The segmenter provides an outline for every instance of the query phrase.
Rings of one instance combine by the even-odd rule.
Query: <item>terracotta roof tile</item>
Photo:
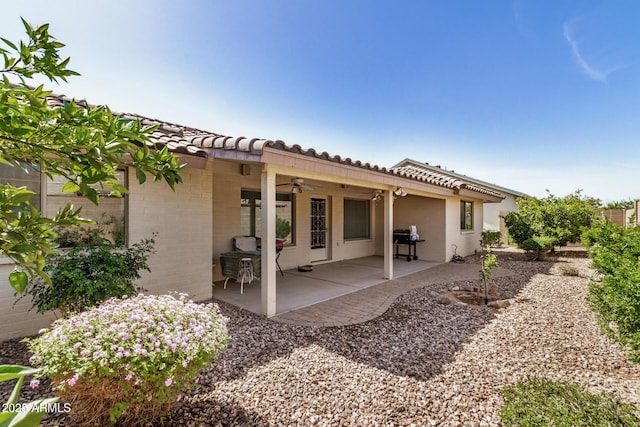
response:
[[[457,191],[464,189],[470,190],[482,194],[504,199],[505,195],[497,191],[460,179],[451,175],[435,171],[415,165],[404,165],[406,166],[395,167],[391,169],[397,173],[411,177],[425,182],[453,189]]]
[[[389,168],[353,160],[349,157],[343,158],[338,155],[331,155],[326,152],[319,152],[312,148],[305,149],[296,144],[288,145],[280,140],[226,136],[198,129],[153,119],[135,114],[125,113],[113,113],[127,119],[138,120],[145,126],[158,126],[150,135],[153,146],[157,148],[167,147],[171,151],[176,153],[202,157],[215,156],[216,150],[233,150],[261,156],[265,149],[282,151],[386,174],[410,179],[429,184],[451,189],[455,192],[465,189],[493,197],[504,198],[503,194],[488,188],[449,175],[413,165]],[[49,102],[53,106],[61,106],[64,101],[72,101],[86,107],[86,101],[73,100],[60,95],[51,95]]]

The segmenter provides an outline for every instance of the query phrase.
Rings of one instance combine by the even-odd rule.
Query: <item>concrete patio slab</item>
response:
[[[383,314],[396,299],[405,292],[432,284],[473,280],[477,280],[479,276],[479,265],[470,263],[443,263],[430,268],[415,272],[393,280],[387,281],[309,306],[277,315],[271,319],[279,322],[309,326],[326,327],[351,325],[365,322],[374,319]],[[494,267],[491,277],[503,277],[513,275],[512,271],[499,267]]]
[[[312,272],[300,272],[296,270],[286,270],[284,276],[277,274],[276,313],[280,315],[379,284],[390,282],[384,278],[383,257],[373,256],[343,261],[314,265]],[[248,284],[244,283],[244,293],[240,295],[240,284],[230,279],[225,290],[223,286],[224,281],[216,282],[213,288],[213,298],[235,305],[255,313],[261,314],[261,297],[260,280],[255,280]],[[394,263],[394,276],[398,278],[439,265],[439,263],[419,260],[408,262],[403,259],[396,259]]]

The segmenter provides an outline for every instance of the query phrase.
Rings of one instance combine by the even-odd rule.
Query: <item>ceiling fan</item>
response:
[[[298,194],[303,193],[304,190],[312,190],[318,187],[305,184],[303,178],[291,178],[291,182],[277,185],[275,186],[284,189],[290,189],[291,193]]]

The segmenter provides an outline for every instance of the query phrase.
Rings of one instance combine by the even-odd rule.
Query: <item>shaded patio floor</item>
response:
[[[276,300],[276,317],[283,314],[368,288],[389,281],[384,279],[383,256],[370,256],[366,257],[315,265],[312,272],[300,272],[296,269],[284,270],[284,277],[277,271]],[[240,295],[240,284],[230,279],[227,285],[227,290],[223,288],[224,281],[217,281],[213,287],[213,298],[235,305],[255,313],[261,314],[261,295],[260,280],[254,280],[251,284],[244,283],[244,293]],[[394,259],[394,279],[408,275],[437,266],[442,263],[418,260],[407,262],[404,258]]]

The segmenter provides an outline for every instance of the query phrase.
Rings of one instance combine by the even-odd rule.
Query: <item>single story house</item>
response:
[[[261,237],[261,312],[266,316],[277,315],[276,298],[277,286],[276,239],[286,238],[279,262],[284,270],[306,264],[325,263],[374,255],[380,256],[385,278],[393,279],[393,230],[415,226],[423,243],[419,243],[421,259],[443,262],[449,261],[455,251],[462,256],[478,251],[483,222],[483,204],[499,203],[506,197],[502,192],[469,179],[427,169],[419,170],[403,165],[386,168],[274,140],[226,136],[131,114],[122,114],[128,118],[141,120],[144,125],[158,125],[151,138],[157,148],[166,146],[188,164],[182,174],[183,182],[173,191],[165,184],[148,182],[139,185],[132,170],[122,171],[122,179],[130,192],[123,198],[104,198],[97,208],[79,197],[73,203],[92,210],[89,214],[96,220],[106,211],[128,242],[134,243],[157,232],[155,252],[149,259],[150,273],[145,273],[138,283],[151,293],[186,292],[196,301],[211,298],[212,282],[224,279],[219,260],[220,254],[233,250],[233,236],[247,235]],[[30,303],[25,298],[14,306],[15,297],[6,277],[14,267],[9,261],[0,259],[0,323],[12,326],[3,328],[0,339],[32,335],[52,321],[54,316],[29,312]],[[74,195],[60,192],[60,185],[36,173],[26,177],[5,166],[0,172],[1,181],[27,185],[39,194],[39,208],[48,213]]]
[[[503,200],[497,203],[485,203],[483,206],[483,230],[500,231],[502,235],[502,239],[503,243],[507,243],[506,227],[503,218],[507,213],[517,211],[517,199],[525,195],[524,193],[464,175],[442,168],[438,165],[433,165],[406,158],[394,166],[393,169],[400,169],[408,171],[414,171],[414,173],[441,174],[450,178],[459,180],[466,183],[493,190],[500,193],[504,196]]]

